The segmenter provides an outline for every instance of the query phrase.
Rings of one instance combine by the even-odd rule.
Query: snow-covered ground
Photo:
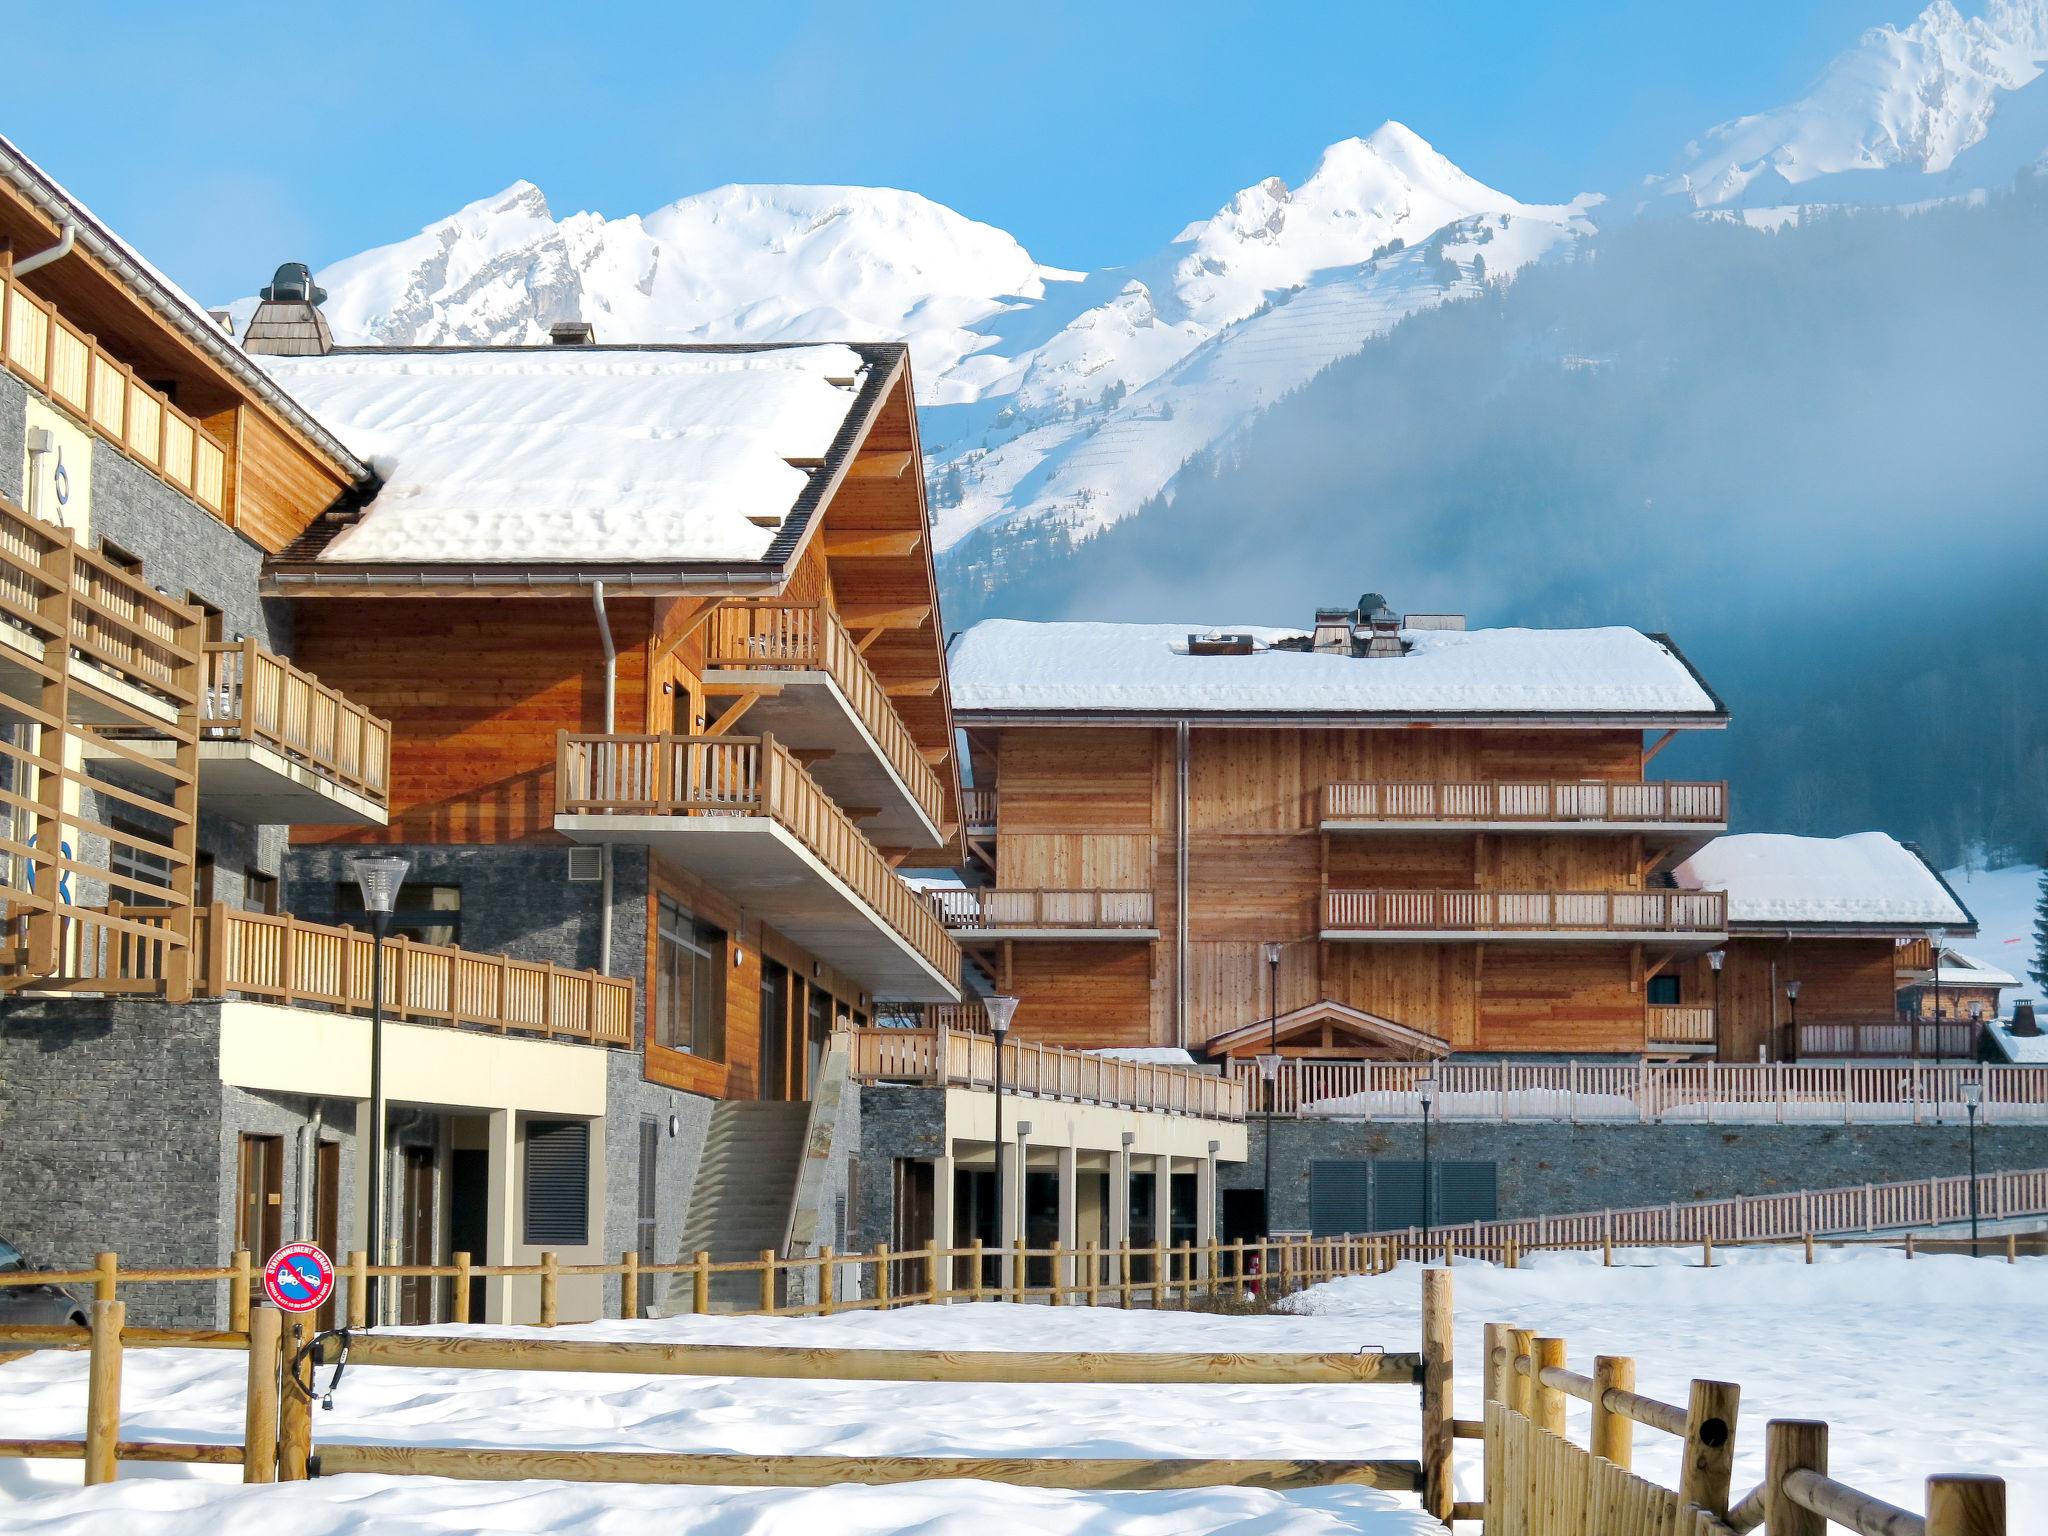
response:
[[[1825,1252],[1811,1269],[1793,1252],[1738,1252],[1704,1271],[1695,1252],[1636,1253],[1610,1271],[1584,1255],[1545,1255],[1516,1272],[1463,1264],[1456,1270],[1459,1416],[1478,1414],[1480,1325],[1505,1320],[1565,1337],[1575,1366],[1599,1352],[1635,1355],[1643,1392],[1681,1402],[1691,1376],[1730,1378],[1744,1387],[1737,1491],[1760,1476],[1763,1422],[1788,1415],[1828,1419],[1835,1475],[1912,1508],[1930,1471],[1982,1470],[2008,1478],[2013,1531],[2040,1529],[2048,1515],[2048,1397],[2036,1343],[2048,1318],[2048,1263]],[[353,1371],[315,1434],[329,1440],[862,1455],[1415,1456],[1418,1400],[1408,1388],[937,1386],[369,1370]],[[115,1486],[79,1492],[76,1463],[0,1462],[0,1497],[9,1531],[37,1536],[187,1536],[261,1528],[270,1536],[475,1531],[641,1532],[652,1515],[670,1532],[918,1532],[1207,1533],[1421,1532],[1428,1528],[1409,1500],[1354,1488],[1282,1495],[1241,1490],[1073,1495],[960,1483],[809,1491],[653,1489],[347,1477],[278,1489],[244,1489],[221,1470],[127,1467]],[[1389,1276],[1334,1282],[1304,1295],[1296,1316],[1259,1318],[982,1304],[819,1319],[686,1319],[557,1330],[567,1336],[897,1347],[1338,1350],[1415,1347],[1419,1270],[1408,1264]],[[165,1351],[128,1356],[126,1438],[232,1440],[239,1436],[242,1378],[236,1355]],[[45,1354],[0,1367],[0,1437],[77,1433],[84,1414],[84,1360]],[[1639,1430],[1637,1467],[1660,1480],[1675,1476],[1677,1442]],[[1459,1497],[1479,1497],[1478,1447],[1459,1445]],[[1584,1439],[1584,1412],[1574,1404],[1573,1436]]]

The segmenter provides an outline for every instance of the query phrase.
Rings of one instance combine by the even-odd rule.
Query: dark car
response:
[[[41,1283],[0,1285],[0,1324],[72,1325],[87,1326],[90,1320],[88,1311],[81,1301],[58,1286]],[[32,1267],[20,1252],[9,1243],[0,1239],[0,1274],[16,1274],[30,1271]]]

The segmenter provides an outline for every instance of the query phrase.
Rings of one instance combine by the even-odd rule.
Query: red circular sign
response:
[[[336,1281],[335,1266],[327,1254],[316,1245],[308,1243],[292,1243],[279,1248],[267,1262],[263,1275],[264,1290],[270,1301],[280,1309],[291,1312],[311,1312],[324,1305],[333,1294]]]

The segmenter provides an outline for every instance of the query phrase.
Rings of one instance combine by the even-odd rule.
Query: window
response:
[[[214,856],[210,852],[201,851],[196,856],[193,896],[194,904],[200,906],[210,906],[216,898],[216,868]]]
[[[652,1038],[655,1045],[723,1061],[725,1052],[723,976],[726,953],[726,934],[694,918],[677,903],[663,896],[659,902]]]
[[[641,1116],[639,1123],[639,1161],[637,1185],[636,1245],[643,1262],[658,1261],[658,1212],[660,1121],[653,1116]],[[655,1299],[655,1276],[643,1272],[639,1279],[637,1301],[643,1317]]]
[[[194,592],[188,590],[185,599],[188,605],[198,610],[202,621],[203,639],[211,644],[225,641],[224,615],[222,610]]]
[[[588,1242],[588,1175],[590,1128],[586,1120],[532,1120],[526,1126],[524,1170],[523,1242],[531,1246],[580,1246]]]
[[[417,943],[451,946],[460,944],[461,924],[461,891],[459,885],[407,884],[399,889],[389,930],[392,936],[403,936]],[[340,922],[366,930],[370,924],[358,884],[352,879],[336,885],[336,910]]]
[[[1680,979],[1677,975],[1661,974],[1648,980],[1647,1001],[1652,1006],[1677,1006],[1681,1000],[1681,988]]]
[[[100,542],[100,553],[107,563],[132,575],[141,576],[143,568],[142,558],[103,538]]]

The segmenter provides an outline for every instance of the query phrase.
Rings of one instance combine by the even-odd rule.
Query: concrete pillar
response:
[[[1077,1238],[1078,1165],[1076,1148],[1072,1144],[1059,1148],[1057,1154],[1057,1244],[1068,1252],[1059,1262],[1053,1284],[1071,1289],[1075,1283],[1076,1261],[1073,1255],[1078,1245]]]
[[[1000,1270],[1003,1286],[1008,1287],[1014,1284],[1014,1243],[1024,1230],[1022,1205],[1026,1156],[1028,1152],[1028,1121],[1017,1126],[1017,1133],[1003,1154],[1003,1174],[998,1195],[997,1242],[1002,1252]]]
[[[1166,1154],[1155,1154],[1152,1158],[1154,1174],[1154,1202],[1153,1221],[1154,1241],[1161,1251],[1160,1266],[1161,1274],[1171,1279],[1171,1197],[1172,1157]]]
[[[517,1229],[516,1113],[510,1110],[493,1110],[488,1116],[487,1233],[485,1263],[495,1266],[513,1263],[512,1252]],[[484,1280],[485,1322],[504,1323],[516,1321],[513,1300],[514,1278],[495,1275]],[[530,1321],[538,1319],[537,1299],[532,1309]]]
[[[1111,1155],[1109,1178],[1109,1245],[1114,1248],[1128,1247],[1131,1240],[1131,1211],[1130,1188],[1132,1169],[1132,1159],[1128,1142]]]
[[[1212,1141],[1206,1154],[1197,1167],[1196,1223],[1195,1240],[1197,1248],[1196,1273],[1210,1279],[1208,1267],[1208,1247],[1216,1232],[1217,1182],[1217,1143]]]
[[[933,1178],[933,1242],[935,1247],[942,1250],[954,1246],[955,1216],[955,1163],[949,1147],[948,1155],[932,1158]],[[937,1271],[931,1278],[930,1289],[936,1294],[952,1289],[953,1273],[951,1260],[942,1257],[936,1261]]]

